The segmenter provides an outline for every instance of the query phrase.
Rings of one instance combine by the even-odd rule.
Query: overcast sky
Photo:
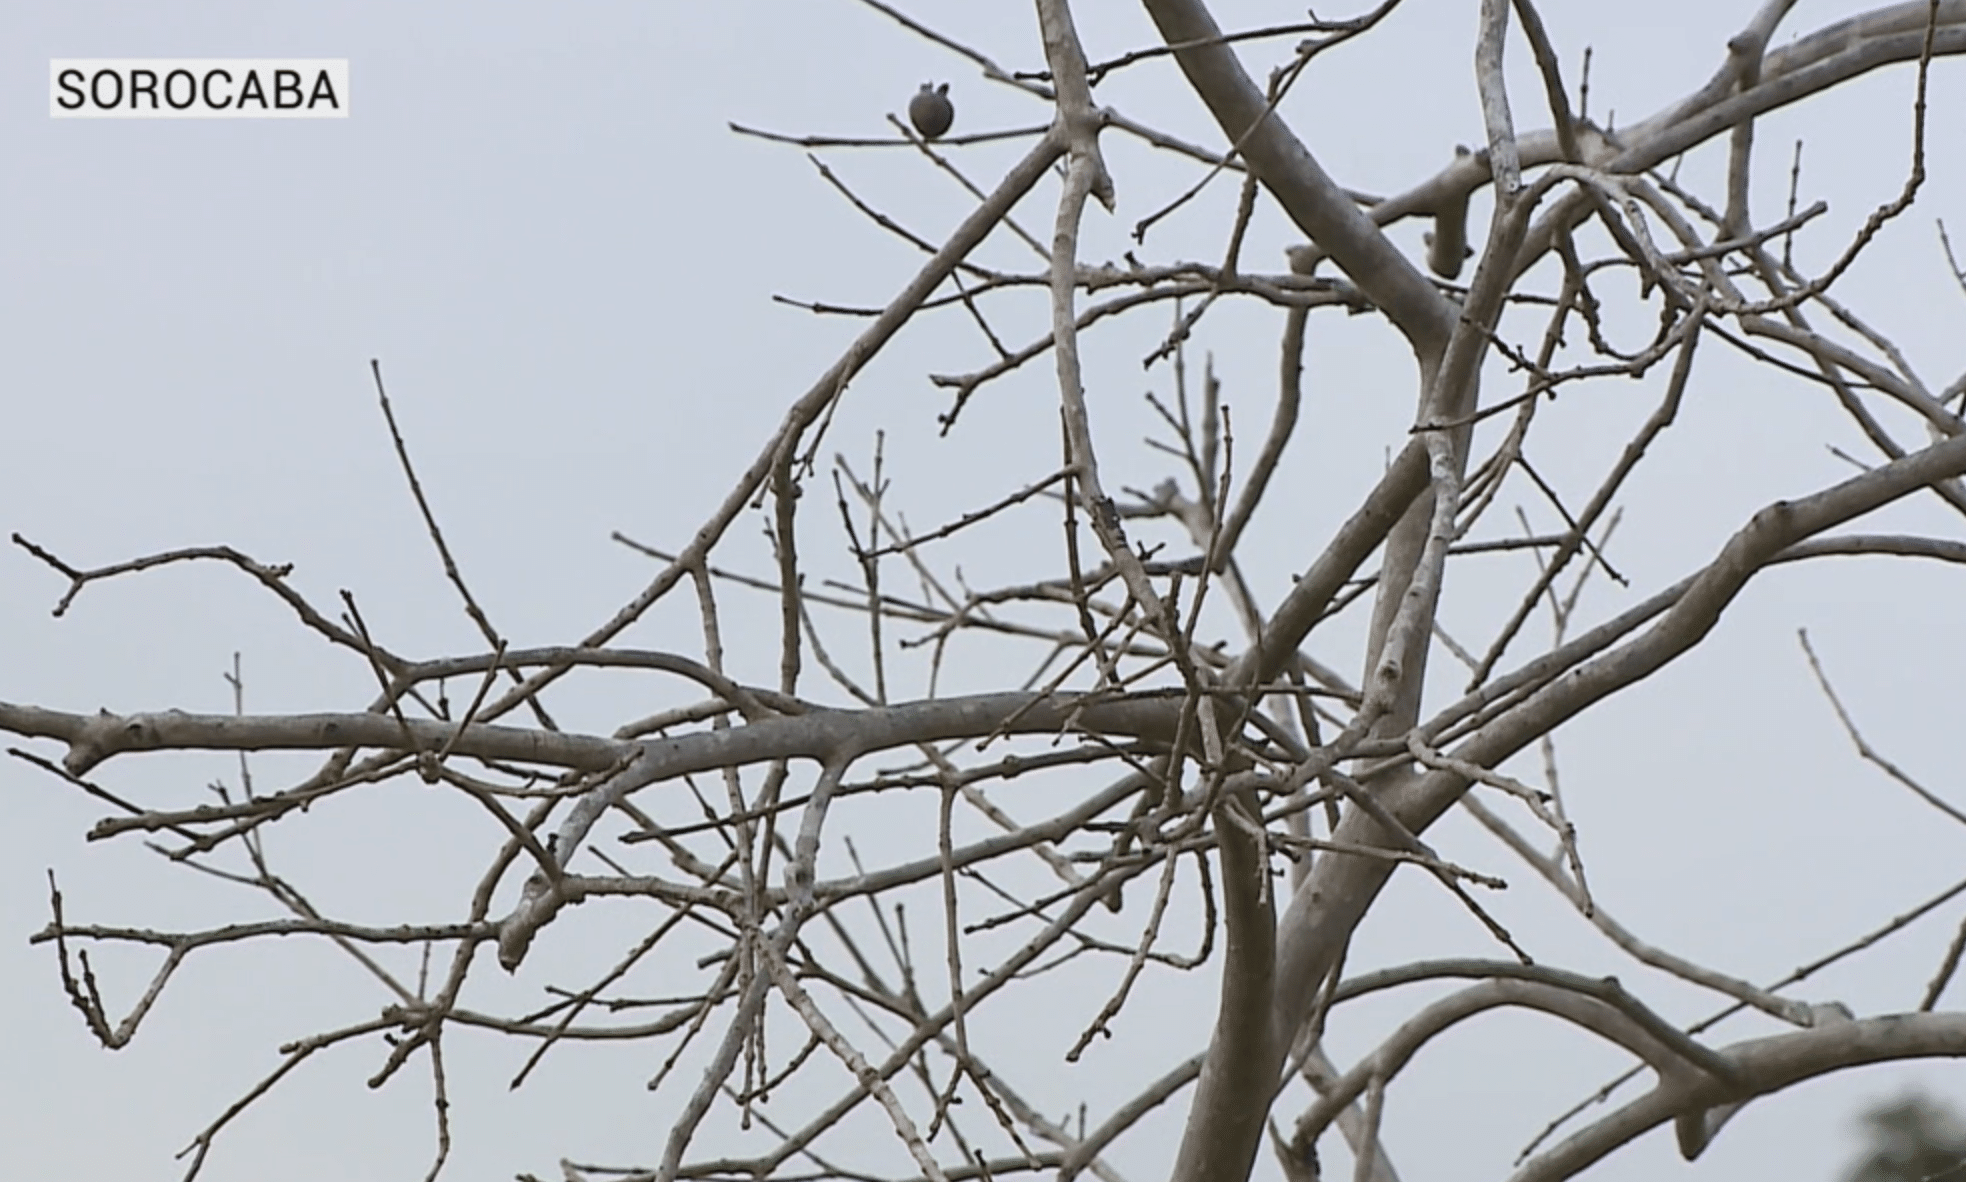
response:
[[[652,570],[609,532],[678,549],[857,327],[771,298],[880,307],[913,275],[921,256],[853,211],[795,148],[732,134],[730,122],[794,134],[881,135],[923,80],[950,81],[960,130],[1037,126],[1046,110],[854,0],[316,5],[70,1],[0,8],[0,391],[0,523],[80,567],[218,543],[294,568],[294,584],[328,607],[347,589],[378,637],[416,657],[476,651],[399,475],[368,371],[377,358],[436,512],[485,606],[516,646],[571,642],[640,589]],[[1565,782],[1599,897],[1644,937],[1752,980],[1771,980],[1924,899],[1966,871],[1966,835],[1856,760],[1809,677],[1794,635],[1806,627],[1874,742],[1936,790],[1966,804],[1955,746],[1963,646],[1956,571],[1849,561],[1760,578],[1699,653],[1563,733]],[[0,770],[0,1173],[19,1178],[175,1177],[172,1153],[275,1063],[279,1043],[373,1017],[382,1000],[333,950],[296,945],[233,947],[197,956],[124,1051],[100,1050],[60,991],[53,949],[26,943],[47,921],[47,872],[59,874],[69,920],[176,929],[264,915],[262,903],[158,860],[135,839],[84,841],[104,807],[16,759]],[[0,699],[71,709],[229,711],[238,652],[251,711],[352,710],[374,693],[370,672],[324,647],[267,594],[217,566],[172,568],[92,587],[57,621],[62,580],[13,546],[0,551]],[[1872,455],[1823,392],[1708,349],[1680,426],[1641,482],[1615,552],[1634,589],[1599,588],[1585,614],[1601,619],[1704,561],[1758,506],[1849,474],[1830,448]],[[1058,465],[1049,365],[981,394],[956,433],[937,435],[947,396],[927,380],[991,356],[959,311],[920,318],[854,386],[827,441],[865,472],[881,428],[895,497],[919,528],[951,519]],[[1380,32],[1319,59],[1285,113],[1341,184],[1386,193],[1417,183],[1482,136],[1472,85],[1473,0],[1408,0]],[[1387,1133],[1406,1179],[1501,1178],[1526,1138],[1617,1069],[1616,1058],[1537,1017],[1496,1013],[1442,1039],[1388,1093]],[[567,1058],[515,1094],[503,1088],[526,1048],[454,1038],[455,1179],[554,1173],[559,1155],[652,1162],[684,1090],[643,1091],[655,1052]],[[1331,313],[1312,327],[1309,429],[1244,550],[1271,604],[1401,438],[1412,413],[1410,361],[1383,323]],[[224,1135],[204,1177],[304,1181],[422,1176],[431,1141],[426,1071],[365,1090],[387,1050],[372,1040],[310,1064]],[[357,815],[317,817],[269,840],[288,872],[353,918],[454,919],[486,845],[482,821],[452,842],[447,811],[402,783]],[[47,113],[50,58],[347,58],[351,117],[316,121],[54,120]],[[1933,71],[1930,183],[1838,292],[1892,335],[1934,388],[1966,368],[1966,304],[1937,251],[1935,216],[1966,233],[1966,63],[1943,59]],[[1832,206],[1798,256],[1819,267],[1905,175],[1912,72],[1901,66],[1764,121],[1757,221],[1781,217],[1791,142],[1807,135],[1803,196]],[[1835,1177],[1863,1105],[1921,1084],[1966,1107],[1956,1063],[1850,1072],[1750,1106],[1699,1164],[1682,1166],[1664,1130],[1597,1169],[1597,1179]],[[1616,5],[1550,0],[1544,12],[1569,69],[1593,46],[1591,112],[1630,123],[1704,82],[1755,5],[1735,0]],[[1105,1043],[1074,1068],[1034,1053],[1017,1085],[1061,1114],[1081,1095],[1111,1100],[1205,1045],[1214,994],[1202,977],[1152,984]],[[1471,825],[1449,822],[1433,840],[1447,856],[1517,883],[1496,910],[1546,963],[1621,977],[1676,1020],[1715,1003],[1624,962]],[[1087,345],[1110,482],[1146,488],[1169,474],[1140,395],[1169,383],[1138,365],[1166,321],[1151,314]],[[1499,951],[1425,880],[1400,878],[1361,932],[1347,966]],[[1958,901],[1863,961],[1798,991],[1870,1014],[1912,1008],[1966,905]],[[955,184],[906,152],[828,151],[825,160],[888,216],[938,242],[972,206]],[[1108,133],[1120,212],[1088,215],[1085,259],[1118,259],[1133,224],[1193,182],[1190,164]],[[1231,307],[1201,337],[1250,431],[1268,417],[1278,314]],[[1631,402],[1562,404],[1547,470],[1579,495],[1657,389],[1634,384]],[[907,11],[1016,69],[1042,64],[1028,5],[916,0]],[[147,803],[193,804],[240,775],[236,759],[190,755],[117,759],[97,779]],[[1165,61],[1115,75],[1100,101],[1198,142],[1220,142],[1199,103]],[[962,555],[971,587],[1054,572],[1058,530],[1039,513]],[[1142,257],[1217,261],[1235,186],[1222,185],[1150,236]],[[601,732],[657,708],[637,682],[605,678],[560,700],[565,726]],[[774,681],[771,602],[731,594],[733,667],[754,684]],[[1093,60],[1151,43],[1138,5],[1080,0],[1078,16]],[[1177,1137],[1185,1096],[1114,1158],[1135,1179],[1157,1178]],[[1416,1003],[1364,1002],[1329,1032],[1343,1063]],[[113,1014],[132,1005],[155,960],[106,950],[97,961]],[[696,651],[693,612],[678,605],[630,632],[632,644]],[[973,648],[944,690],[1015,684],[1023,665]],[[1271,270],[1297,235],[1266,206],[1243,257]],[[1301,20],[1302,5],[1218,4],[1225,27]],[[1097,1008],[1098,990],[1003,1032],[1076,1028]],[[1520,42],[1510,45],[1519,126],[1544,125]],[[1920,502],[1885,515],[1891,528],[1958,534],[1958,524]],[[1013,141],[959,154],[986,184],[1024,149]],[[1804,0],[1782,29],[1806,33],[1859,7]],[[758,519],[733,529],[732,556],[763,570]],[[1030,270],[1034,256],[1000,233],[985,257]],[[1054,189],[1040,188],[1017,216],[1043,234]],[[1288,55],[1288,39],[1244,51],[1257,76]],[[1000,322],[1022,344],[1042,323],[1029,303]],[[251,766],[262,787],[309,765],[268,758]],[[1355,635],[1339,627],[1326,659],[1356,670]],[[835,544],[812,556],[816,575],[852,576]],[[1717,199],[1712,149],[1684,166]],[[529,963],[525,988],[576,979]],[[1717,1041],[1773,1031],[1744,1020]],[[609,952],[557,948],[575,966]]]

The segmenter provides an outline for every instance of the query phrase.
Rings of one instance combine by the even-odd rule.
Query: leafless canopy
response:
[[[194,1138],[192,1176],[235,1116],[323,1048],[360,1040],[380,1048],[379,1080],[427,1062],[438,1101],[436,1174],[449,1151],[444,1040],[460,1028],[497,1030],[525,1049],[517,1075],[581,1042],[645,1042],[672,1119],[638,1163],[561,1163],[565,1178],[1120,1176],[1115,1146],[1161,1105],[1186,1106],[1177,1182],[1240,1182],[1272,1151],[1292,1182],[1319,1177],[1319,1138],[1336,1127],[1361,1179],[1393,1179],[1398,1149],[1377,1136],[1386,1087],[1430,1037],[1490,1007],[1525,1006],[1618,1046],[1654,1081],[1602,1110],[1581,1106],[1518,1162],[1516,1182],[1565,1179],[1664,1122],[1696,1156],[1742,1103],[1838,1068],[1896,1058],[1966,1055],[1966,1015],[1938,1008],[1962,949],[1956,939],[1917,1012],[1861,1016],[1784,991],[1855,944],[1781,981],[1753,984],[1645,942],[1594,901],[1550,753],[1556,728],[1699,646],[1750,580],[1773,565],[1855,553],[1966,563],[1966,541],[1860,532],[1859,518],[1910,497],[1966,511],[1966,376],[1936,389],[1832,290],[1885,224],[1906,217],[1923,179],[1927,80],[1966,49],[1966,0],[1911,0],[1770,45],[1790,3],[1771,0],[1722,48],[1712,81],[1654,116],[1612,128],[1590,118],[1576,61],[1560,61],[1532,0],[1482,0],[1474,61],[1487,142],[1391,197],[1349,192],[1322,167],[1287,98],[1320,53],[1373,32],[1399,0],[1346,19],[1225,32],[1200,0],[1142,0],[1164,43],[1090,63],[1066,0],[1037,0],[1043,70],[1018,74],[875,0],[867,3],[1032,101],[1030,145],[941,244],[916,238],[836,180],[879,230],[908,236],[927,261],[797,399],[708,521],[674,554],[634,540],[658,571],[613,617],[563,648],[514,649],[472,597],[395,437],[432,540],[485,647],[467,656],[416,658],[371,634],[354,602],[310,603],[278,567],[229,549],[170,552],[94,570],[71,566],[54,539],[13,540],[70,583],[58,613],[93,582],[183,561],[227,563],[375,676],[376,697],[346,713],[81,715],[0,702],[0,728],[34,742],[14,753],[104,804],[93,838],[131,837],[275,901],[287,918],[176,932],[84,922],[53,891],[45,942],[75,1007],[105,1046],[130,1040],[179,966],[208,947],[300,935],[331,942],[373,975],[382,1003],[371,1019],[284,1047],[282,1065]],[[1835,400],[1873,448],[1846,479],[1762,507],[1677,582],[1621,590],[1617,613],[1570,623],[1587,579],[1623,579],[1609,541],[1628,482],[1675,420],[1701,350],[1740,352]],[[998,359],[974,372],[938,376],[946,431],[998,382],[1043,359],[1054,367],[1058,415],[1029,425],[1058,458],[941,529],[912,534],[874,458],[818,475],[821,442],[858,374],[917,313],[969,318]],[[1309,318],[1361,314],[1391,323],[1414,354],[1411,430],[1328,530],[1299,531],[1288,585],[1258,586],[1237,547],[1273,483],[1299,420]],[[322,801],[419,778],[496,820],[500,832],[453,914],[377,928],[327,915],[272,864],[261,840],[272,826],[304,831]],[[1756,118],[1885,67],[1917,80],[1903,188],[1811,271],[1793,261],[1822,211],[1799,182],[1781,219],[1757,225],[1748,202]],[[1459,805],[1631,957],[1789,1025],[1788,1032],[1723,1045],[1667,1021],[1619,983],[1534,963],[1479,901],[1498,881],[1428,844],[1428,827]],[[1019,1093],[1027,1078],[1105,1035],[1142,979],[1190,970],[1219,982],[1219,1009],[1162,1077],[1067,1126]],[[1124,186],[1101,151],[1130,136],[1193,161],[1195,186],[1242,186],[1219,264],[1081,261],[1080,224]],[[1152,359],[1170,477],[1147,493],[1117,487],[1100,462],[1119,447],[1087,396],[1079,337],[1101,321],[1161,305],[1174,327]],[[1497,954],[1344,973],[1349,938],[1400,867],[1435,881],[1493,933]],[[1274,410],[1259,443],[1242,446],[1213,374],[1190,375],[1188,342],[1231,301],[1273,305],[1282,322]],[[1538,420],[1655,390],[1658,402],[1591,487],[1557,487],[1534,462]],[[95,780],[113,758],[190,748],[241,752],[241,783],[202,807],[163,810]],[[605,668],[646,674],[670,705],[605,735],[562,731],[549,712],[555,691]],[[1464,979],[1349,1068],[1328,1059],[1319,1036],[1359,996],[1444,977]],[[1450,636],[1439,612],[1463,555],[1525,551],[1516,601],[1480,639]],[[1144,70],[1192,89],[1220,128],[1213,144],[1189,144],[1097,101],[1104,80]],[[1057,556],[1048,579],[974,589],[956,575],[961,543],[1014,514]],[[632,902],[642,919],[609,970],[571,985],[552,969],[550,930],[580,925],[603,897]],[[1005,1010],[1074,973],[1103,987],[1068,1046],[1003,1040]],[[945,653],[977,634],[1032,657],[1021,682],[976,695],[937,693]],[[750,675],[724,659],[731,600],[761,594],[777,603],[777,671]],[[86,954],[101,943],[154,945],[164,959],[134,1005],[108,1001]],[[623,633],[669,596],[695,597],[702,631],[690,654],[623,646]],[[878,142],[958,173],[964,148],[1005,138],[961,120],[932,146],[898,121],[886,141],[797,140],[824,152]],[[1268,204],[1302,232],[1284,267],[1241,257],[1252,214]],[[1320,661],[1324,629],[1357,601],[1370,622],[1355,675]],[[321,751],[318,771],[273,791],[250,784],[246,752]],[[1702,195],[1675,180],[1674,161],[1711,140],[1729,145],[1726,192]],[[929,801],[934,824],[860,848],[848,836],[903,800]],[[837,529],[859,580],[807,579],[799,540]],[[1049,334],[1005,342],[997,309],[1048,292]],[[777,565],[748,571],[726,542],[746,517],[762,518]],[[1541,533],[1496,520],[1505,492],[1541,498],[1563,526]],[[1860,751],[1957,822],[1966,812],[1871,749],[1836,704]],[[1028,274],[978,261],[988,236],[1021,238],[1039,264]],[[500,968],[539,993],[506,1008],[477,1003]],[[1504,53],[1533,59],[1543,90],[1509,94]],[[1426,258],[1409,257],[1387,230],[1410,218],[1430,224]],[[1171,938],[1172,915],[1199,912],[1199,945]],[[1041,192],[1051,195],[1050,236],[1023,229]],[[1541,750],[1541,782],[1498,768]],[[1466,669],[1459,697],[1438,690],[1456,664]],[[1182,546],[1143,545],[1172,526]]]

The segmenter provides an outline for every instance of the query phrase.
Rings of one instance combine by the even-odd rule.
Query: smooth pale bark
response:
[[[1265,95],[1243,68],[1233,48],[1218,40],[1222,32],[1205,6],[1193,0],[1146,0],[1145,7],[1168,45],[1189,45],[1175,53],[1179,66],[1252,169],[1286,214],[1343,269],[1358,287],[1399,328],[1420,356],[1437,355],[1455,327],[1457,310],[1328,175],[1278,115],[1269,111]]]

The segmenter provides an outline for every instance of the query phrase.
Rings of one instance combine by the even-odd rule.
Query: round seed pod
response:
[[[909,118],[915,129],[926,139],[935,139],[948,131],[953,121],[953,105],[947,96],[948,83],[938,85],[924,83],[908,105]]]

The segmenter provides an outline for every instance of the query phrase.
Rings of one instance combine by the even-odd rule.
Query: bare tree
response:
[[[1163,43],[1089,62],[1066,0],[1037,0],[1044,70],[1018,74],[875,0],[865,1],[1043,108],[1043,126],[1016,132],[895,128],[876,144],[737,130],[826,150],[886,145],[958,171],[956,149],[1018,133],[1031,144],[938,246],[840,189],[927,259],[883,308],[813,307],[862,319],[864,328],[796,400],[701,528],[673,553],[628,538],[659,570],[613,617],[559,648],[511,647],[452,560],[376,371],[377,393],[430,536],[484,647],[461,657],[413,657],[373,636],[355,602],[311,603],[277,566],[228,548],[176,551],[84,570],[51,539],[13,540],[69,583],[57,615],[92,584],[186,561],[225,563],[374,677],[375,697],[340,714],[84,714],[0,702],[0,729],[65,750],[14,753],[103,803],[93,838],[144,837],[170,859],[271,899],[288,917],[174,932],[83,921],[51,886],[49,944],[70,1000],[105,1047],[130,1041],[179,967],[205,949],[298,935],[331,941],[373,977],[383,1001],[374,1018],[282,1047],[280,1065],[195,1137],[192,1176],[233,1119],[321,1050],[363,1040],[387,1044],[377,1080],[428,1063],[442,1168],[450,1146],[445,1037],[467,1026],[530,1045],[516,1083],[545,1055],[585,1041],[656,1046],[675,1118],[641,1163],[562,1165],[565,1178],[1120,1176],[1111,1149],[1163,1103],[1187,1105],[1176,1182],[1244,1180],[1267,1146],[1293,1182],[1320,1177],[1320,1139],[1336,1127],[1359,1179],[1394,1180],[1398,1146],[1379,1138],[1386,1088],[1429,1039],[1496,1006],[1529,1008],[1616,1046],[1653,1084],[1600,1113],[1582,1103],[1524,1152],[1515,1182],[1565,1179],[1666,1123],[1691,1159],[1746,1102],[1852,1065],[1966,1053],[1966,1014],[1938,1009],[1966,942],[1963,926],[1913,1012],[1858,1015],[1790,988],[1966,891],[1965,882],[1781,980],[1757,984],[1648,942],[1597,904],[1555,770],[1558,728],[1700,647],[1749,582],[1773,566],[1858,554],[1966,564],[1966,541],[1863,530],[1867,514],[1919,497],[1966,515],[1966,376],[1936,388],[1832,289],[1887,224],[1906,215],[1925,175],[1928,78],[1966,48],[1966,0],[1911,0],[1774,44],[1789,0],[1769,0],[1726,45],[1710,82],[1651,117],[1621,125],[1591,117],[1581,63],[1561,61],[1531,0],[1483,0],[1472,54],[1487,142],[1391,197],[1354,193],[1327,173],[1290,111],[1292,88],[1328,49],[1377,33],[1399,0],[1350,18],[1225,32],[1200,0],[1144,0]],[[1624,580],[1610,542],[1629,488],[1682,406],[1700,355],[1733,350],[1839,405],[1871,450],[1846,478],[1765,503],[1704,563],[1598,613],[1592,580]],[[940,377],[945,432],[995,383],[1049,361],[1058,408],[1028,425],[1057,460],[946,526],[916,532],[890,496],[881,453],[819,471],[829,424],[855,379],[913,317],[930,312],[970,319],[997,359]],[[305,832],[315,807],[393,780],[437,785],[499,826],[456,915],[379,926],[338,919],[283,875],[262,841],[273,826]],[[1293,578],[1267,587],[1248,572],[1252,520],[1302,521],[1269,493],[1302,418],[1307,325],[1339,312],[1394,328],[1412,352],[1410,432],[1344,444],[1387,461],[1326,533],[1286,528]],[[1825,247],[1798,166],[1780,218],[1751,217],[1756,119],[1892,65],[1915,80],[1907,174],[1855,233]],[[1636,962],[1718,995],[1724,1008],[1688,1029],[1618,982],[1536,962],[1480,901],[1498,880],[1426,838],[1456,808],[1499,836],[1530,872]],[[1193,1022],[1193,1053],[1119,1103],[1068,1124],[1025,1099],[1019,1081],[1106,1035],[1146,974],[1202,970],[1220,983],[1212,1030]],[[1081,224],[1121,186],[1101,151],[1119,136],[1192,160],[1195,188],[1241,187],[1219,262],[1082,262]],[[1153,368],[1169,478],[1149,491],[1120,487],[1088,391],[1080,337],[1105,320],[1153,315],[1173,311]],[[1345,972],[1351,938],[1399,868],[1430,879],[1489,930],[1499,952]],[[1235,301],[1279,310],[1278,375],[1269,424],[1252,448],[1212,372],[1191,373],[1191,344]],[[115,758],[178,749],[240,752],[240,779],[211,804],[163,808],[94,779]],[[526,995],[484,979],[540,967],[546,932],[580,924],[606,898],[633,904],[639,928],[604,972]],[[1533,445],[1559,412],[1603,422],[1597,389],[1656,391],[1656,402],[1590,479],[1550,478]],[[1032,1046],[973,1033],[1090,961],[1109,992],[1074,1044]],[[1096,101],[1107,78],[1176,68],[1221,134],[1192,144]],[[555,724],[553,695],[606,668],[660,677],[665,707],[599,735]],[[1418,982],[1456,981],[1348,1067],[1321,1045],[1352,1000]],[[1009,519],[1047,542],[1046,577],[974,587],[961,576],[962,544]],[[776,602],[776,673],[726,661],[731,598],[757,591]],[[86,949],[103,943],[155,947],[163,964],[133,1005],[105,999]],[[989,692],[940,693],[945,656],[978,637],[1029,662]],[[626,646],[623,635],[666,599],[693,597],[701,626],[689,652]],[[1505,550],[1522,561],[1507,604],[1484,590],[1448,624],[1464,560]],[[1863,755],[1956,823],[1966,811],[1870,747],[1819,667],[1823,690]],[[1254,267],[1242,248],[1255,218],[1272,211],[1302,235],[1285,269]],[[270,791],[252,784],[245,753],[323,752],[312,775]],[[1674,167],[1689,151],[1725,141],[1725,191],[1702,195]],[[1034,287],[1048,294],[1049,332],[1020,342],[999,327]],[[866,818],[907,797],[931,801],[932,825],[901,838]],[[1780,1021],[1787,1032],[1718,1044],[1702,1032],[1743,1009]],[[762,522],[776,564],[747,571],[731,537],[746,518]],[[857,578],[816,575],[814,535],[842,538]],[[1356,625],[1365,637],[1356,673],[1326,662],[1331,634]],[[1509,93],[1506,53],[1533,61],[1541,93]],[[984,262],[990,236],[1038,257],[1033,270]],[[1424,252],[1403,249],[1390,231],[1416,219],[1430,226]],[[1049,235],[1020,224],[1055,180]],[[1554,529],[1493,512],[1521,497]],[[893,1141],[863,1136],[872,1111]]]

